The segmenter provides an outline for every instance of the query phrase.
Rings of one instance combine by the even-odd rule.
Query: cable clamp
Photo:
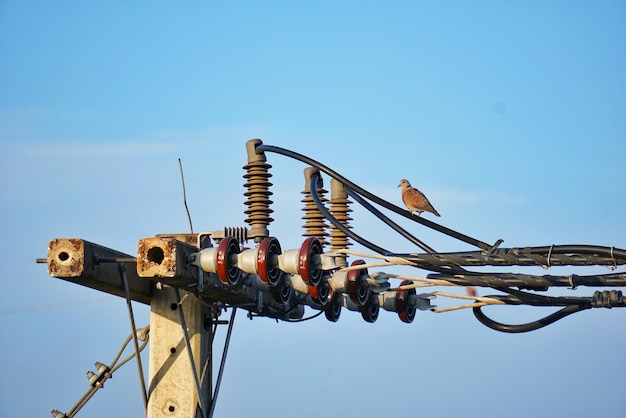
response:
[[[570,288],[571,290],[575,290],[577,287],[577,285],[575,285],[574,280],[575,275],[574,274],[570,274],[569,277]]]
[[[620,306],[625,306],[625,300],[622,291],[610,290],[612,291],[595,291],[592,297],[591,305],[595,308],[600,307],[609,308]]]
[[[551,266],[551,261],[550,263],[551,257],[551,256],[554,246],[554,244],[552,244],[549,250],[547,257],[547,268],[550,268]]]
[[[503,239],[498,239],[494,244],[494,245],[484,251],[484,255],[485,255],[488,257],[490,257],[493,253],[504,241]]]
[[[611,266],[607,266],[608,269],[612,271],[616,269],[617,267],[617,262],[615,257],[614,252],[615,247],[613,245],[611,248],[610,255],[613,262],[613,265]]]

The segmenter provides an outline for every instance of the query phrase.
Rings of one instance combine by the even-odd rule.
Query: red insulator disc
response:
[[[323,280],[316,286],[309,286],[309,294],[315,303],[320,304],[318,305],[324,306],[327,304],[329,297],[331,293],[331,289],[327,281]]]
[[[363,269],[350,270],[347,275],[347,289],[350,299],[359,306],[363,306],[367,301],[371,294],[371,289],[361,283],[360,276],[369,274],[366,268]],[[356,260],[351,263],[351,266],[355,266],[365,264],[365,261],[361,260]]]
[[[323,251],[320,241],[314,237],[310,237],[305,240],[300,249],[298,266],[299,274],[307,285],[316,286],[320,283],[323,273],[321,266],[316,266],[313,262],[313,255],[321,255]]]
[[[397,291],[396,296],[396,309],[401,320],[406,323],[410,323],[414,320],[416,312],[416,306],[409,306],[409,297],[412,295],[416,295],[416,291],[415,287],[410,289],[402,289]],[[400,283],[400,286],[411,284],[413,282],[405,280]]]
[[[227,236],[221,240],[217,248],[216,255],[216,272],[221,282],[227,285],[237,285],[241,277],[241,270],[231,264],[230,259],[232,255],[238,254],[240,250],[238,241],[233,236]]]
[[[261,280],[271,286],[276,286],[281,278],[283,272],[276,266],[271,265],[272,258],[281,254],[282,252],[279,242],[275,237],[265,237],[262,241],[258,249],[256,262],[258,275]]]

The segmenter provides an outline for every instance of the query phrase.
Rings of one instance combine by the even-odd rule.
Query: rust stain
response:
[[[57,277],[78,277],[84,272],[84,241],[81,239],[54,239],[50,241],[48,249],[48,270],[50,275]],[[61,257],[62,253],[65,256]]]

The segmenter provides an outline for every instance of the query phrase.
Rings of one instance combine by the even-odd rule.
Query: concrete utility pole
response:
[[[210,358],[211,330],[206,308],[192,293],[180,292],[174,288],[154,292],[151,302],[151,340],[149,358],[149,397],[147,418],[191,417],[206,417],[211,399],[211,388],[209,376]]]

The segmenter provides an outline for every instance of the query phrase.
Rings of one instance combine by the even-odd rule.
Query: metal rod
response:
[[[97,257],[96,260],[97,263],[136,263],[137,259],[133,257],[121,258],[100,257]]]
[[[209,413],[208,418],[212,418],[214,412],[215,406],[217,399],[222,378],[224,369],[229,345],[237,307],[235,306],[232,311],[230,319],[221,360],[215,387],[215,390],[212,399]]]
[[[180,158],[178,158],[178,161],[179,165],[182,184],[183,197],[184,205],[188,219],[189,223],[190,229],[191,234],[194,234],[193,229],[192,220],[188,206],[187,202],[186,191],[184,176],[183,171],[182,163]]]
[[[189,334],[188,334],[186,322],[181,301],[179,289],[175,287],[175,293],[176,293],[178,309],[180,317],[181,325],[183,330],[188,353],[196,385],[197,394],[199,399],[200,406],[202,410],[202,416],[205,417],[207,416],[207,411],[206,406],[204,400],[206,399],[202,395],[201,387],[197,369],[195,363],[193,356],[190,340]]]
[[[137,360],[137,364],[144,405],[146,412],[148,407],[148,398],[141,358],[136,326],[134,315],[132,307],[132,302],[126,272],[126,266],[120,262],[119,267],[123,282],[126,294],[126,301],[128,310],[131,329],[135,351],[135,355]]]

